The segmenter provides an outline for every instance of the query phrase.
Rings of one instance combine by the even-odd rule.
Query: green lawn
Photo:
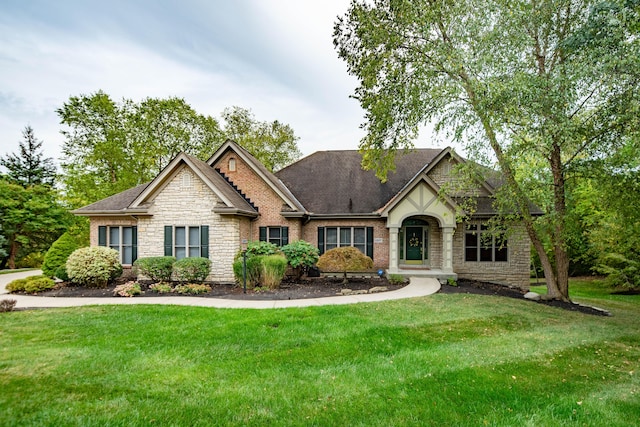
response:
[[[157,425],[167,426],[254,425],[391,426],[633,426],[640,420],[640,296],[594,297],[591,292],[588,299],[613,312],[613,317],[595,317],[507,298],[457,294],[439,294],[424,298],[359,305],[270,310],[231,310],[166,306],[121,306],[25,311],[0,314],[0,425],[102,426]]]
[[[0,270],[0,275],[16,273],[17,272],[33,271],[38,269],[35,268],[22,268],[18,269],[8,269]]]

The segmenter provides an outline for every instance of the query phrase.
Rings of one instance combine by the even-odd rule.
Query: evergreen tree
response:
[[[27,125],[23,131],[23,135],[24,141],[19,143],[19,154],[7,154],[5,158],[0,157],[0,165],[4,166],[8,172],[6,176],[8,180],[26,188],[33,185],[38,185],[53,186],[55,180],[56,170],[52,158],[44,158],[42,150],[42,141],[37,140],[32,127]]]

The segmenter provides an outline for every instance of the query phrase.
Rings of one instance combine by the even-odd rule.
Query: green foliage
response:
[[[114,296],[129,297],[134,297],[132,296],[143,294],[140,286],[137,282],[129,281],[129,282],[119,285],[114,288]]]
[[[207,293],[211,292],[211,286],[204,284],[199,284],[189,283],[187,284],[183,284],[179,285],[174,288],[173,292],[180,294],[187,295],[198,295]]]
[[[72,252],[78,248],[77,240],[68,232],[66,232],[56,240],[45,254],[42,266],[42,270],[44,274],[50,277],[54,277],[59,267],[65,265],[68,257]],[[61,280],[65,280],[63,278],[59,277]]]
[[[269,255],[261,258],[262,269],[260,283],[264,286],[270,289],[275,289],[279,288],[281,282],[285,275],[287,264],[287,258],[280,255]]]
[[[595,270],[599,273],[606,276],[606,283],[611,287],[633,290],[640,289],[640,261],[636,260],[631,260],[619,254],[610,253],[603,256]]]
[[[47,250],[52,243],[62,234],[71,220],[70,214],[59,202],[56,190],[43,186],[34,185],[27,188],[0,179],[0,224],[3,234],[7,241],[8,263],[9,268],[15,268],[19,252],[27,252],[23,255]]]
[[[33,185],[53,186],[56,175],[56,169],[52,158],[43,158],[42,148],[41,150],[42,142],[37,140],[32,127],[27,125],[22,132],[24,140],[19,143],[20,154],[8,154],[5,158],[0,157],[0,165],[4,166],[8,172],[7,176],[10,181],[26,188]]]
[[[173,288],[170,283],[160,282],[158,283],[152,284],[149,288],[151,291],[162,294],[169,293],[173,292]]]
[[[262,269],[262,256],[253,256],[251,257],[247,257],[246,262],[246,282],[247,288],[251,289],[260,284]],[[243,285],[243,259],[241,257],[233,263],[234,278],[238,284]]]
[[[176,279],[181,282],[202,282],[206,279],[210,272],[211,262],[208,258],[198,257],[187,257],[174,262],[173,269]]]
[[[251,241],[247,243],[246,255],[248,259],[254,256],[273,255],[278,254],[280,250],[277,245],[269,242],[263,241]],[[236,253],[235,260],[241,259],[243,255],[242,249]]]
[[[550,296],[568,298],[568,273],[571,254],[567,253],[568,244],[566,183],[580,172],[581,165],[615,156],[629,140],[637,140],[640,93],[637,89],[639,52],[637,2],[614,2],[562,0],[555,2],[484,0],[461,2],[431,2],[383,0],[373,2],[353,0],[347,14],[339,18],[334,28],[334,42],[340,57],[346,61],[349,73],[360,80],[355,95],[366,113],[365,135],[360,144],[365,168],[373,169],[383,181],[393,168],[395,153],[412,147],[421,127],[429,123],[461,143],[472,158],[486,164],[492,162],[502,175],[503,183],[496,193],[497,206],[508,214],[514,214],[524,222],[545,270]],[[546,226],[538,228],[532,200],[547,212]],[[634,158],[622,156],[627,163]]]
[[[10,312],[14,310],[16,303],[17,305],[17,300],[11,299],[3,299],[1,300],[0,301],[0,312]]]
[[[256,157],[269,171],[275,171],[297,160],[301,155],[296,142],[299,138],[295,136],[293,129],[289,126],[278,121],[268,122],[258,122],[250,110],[238,107],[224,109],[222,117],[225,122],[224,131],[225,137],[236,142]]]
[[[119,251],[105,247],[89,247],[77,249],[67,258],[66,268],[70,281],[79,285],[91,287],[106,287],[108,283],[121,275],[123,270],[119,260]]]
[[[63,281],[69,281],[69,277],[66,270],[66,262],[65,260],[65,264],[61,265],[56,269],[53,276]]]
[[[49,278],[43,275],[35,275],[37,276],[32,276],[22,279],[18,279],[13,281],[6,285],[6,289],[10,292],[18,292],[23,291],[26,293],[32,294],[48,290],[53,289],[55,285],[55,282]]]
[[[359,250],[353,247],[348,246],[331,249],[320,256],[317,265],[320,270],[326,272],[350,272],[371,270],[373,267],[373,262],[371,258],[365,255]]]
[[[170,281],[171,279],[174,264],[176,261],[175,257],[167,256],[163,256],[159,257],[148,257],[138,258],[133,264],[137,271],[157,282]]]
[[[2,233],[2,227],[0,223],[0,261],[2,261],[2,259],[8,256],[8,253],[6,249],[7,247],[8,242],[4,235]],[[0,262],[0,266],[2,263]]]
[[[285,255],[289,264],[294,268],[308,268],[314,266],[319,257],[319,251],[315,246],[303,240],[298,240],[282,247],[281,250]]]
[[[406,282],[406,280],[403,275],[397,274],[391,274],[388,276],[388,280],[391,284],[396,285],[400,285]]]
[[[16,268],[40,268],[44,261],[44,254],[39,251],[34,252],[30,252],[16,260]],[[22,253],[28,251],[28,248],[24,248],[19,252]]]

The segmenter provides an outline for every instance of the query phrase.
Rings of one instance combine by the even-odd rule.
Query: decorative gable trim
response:
[[[295,212],[299,215],[303,215],[307,212],[304,207],[284,184],[252,155],[242,147],[233,141],[227,140],[206,162],[212,169],[214,164],[224,156],[227,151],[231,151],[243,160],[259,178],[263,180],[282,200],[288,209],[283,209],[283,215],[290,216]]]
[[[440,194],[440,188],[433,180],[423,173],[420,173],[411,181],[379,211],[380,217],[388,217],[390,212],[399,204],[418,186],[423,183],[427,185],[435,194]],[[453,199],[446,195],[440,195],[440,196],[446,205],[455,212],[462,211],[458,204]]]
[[[449,156],[457,162],[457,163],[462,164],[467,162],[467,160],[458,155],[452,147],[446,147],[433,160],[420,171],[418,175],[422,173],[428,176],[429,173],[439,165],[442,161],[446,161],[446,157]],[[486,181],[486,179],[482,179],[481,186],[491,195],[495,194],[495,188]]]

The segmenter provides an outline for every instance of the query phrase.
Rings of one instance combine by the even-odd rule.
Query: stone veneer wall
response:
[[[289,227],[289,242],[301,239],[301,223],[300,219],[290,219],[284,218],[281,214],[284,202],[276,192],[242,160],[242,158],[233,152],[228,152],[219,159],[213,166],[224,174],[258,207],[259,217],[251,223],[249,240],[259,240],[259,227],[264,226],[270,227],[281,226],[285,226]],[[229,161],[231,158],[235,159],[236,171],[229,170]]]
[[[454,235],[453,248],[454,252],[453,269],[457,274],[459,278],[469,279],[514,285],[524,290],[528,290],[530,285],[530,240],[523,226],[512,227],[511,233],[508,237],[508,262],[468,262],[464,260],[464,234],[465,224],[459,224]],[[475,220],[470,223],[481,223]]]
[[[211,274],[207,280],[219,282],[234,282],[232,265],[235,253],[240,249],[240,218],[223,216],[211,212],[213,208],[219,201],[213,192],[189,168],[182,166],[167,184],[155,197],[152,202],[151,212],[154,216],[146,217],[140,217],[138,223],[138,257],[160,256],[164,255],[164,226],[168,225],[177,226],[194,226],[209,225],[209,257],[212,262]],[[190,180],[182,181],[185,174],[191,175]],[[183,182],[191,182],[185,186]]]
[[[387,269],[389,265],[389,233],[384,219],[374,219],[370,220],[311,220],[308,224],[304,225],[302,233],[302,239],[318,247],[318,238],[317,231],[318,227],[373,227],[374,243],[373,254],[374,268],[380,268]],[[377,238],[380,243],[375,243]]]

